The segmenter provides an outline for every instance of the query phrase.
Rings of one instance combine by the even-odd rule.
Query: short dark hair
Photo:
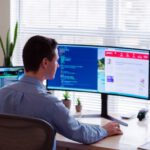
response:
[[[55,55],[55,50],[57,46],[57,43],[55,39],[49,38],[42,36],[37,35],[32,37],[27,41],[27,42],[24,47],[23,50],[23,61],[25,69],[28,73],[28,71],[32,71],[34,72],[38,71],[38,70],[43,59],[43,58],[47,58],[51,61]]]

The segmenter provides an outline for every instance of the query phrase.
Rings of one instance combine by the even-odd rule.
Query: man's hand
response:
[[[104,130],[105,128],[108,133],[108,137],[109,136],[115,135],[122,134],[124,133],[121,131],[119,123],[115,122],[110,122],[103,126]]]

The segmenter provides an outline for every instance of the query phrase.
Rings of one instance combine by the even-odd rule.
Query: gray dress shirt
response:
[[[98,141],[102,139],[108,135],[107,131],[103,128],[98,126],[99,125],[89,125],[83,124],[78,121],[72,116],[70,114],[68,110],[64,105],[62,102],[52,95],[47,93],[47,92],[43,84],[38,80],[34,78],[26,76],[24,76],[21,80],[16,83],[0,89],[0,113],[5,113],[16,114],[26,116],[35,117],[43,119],[47,121],[55,128],[56,132],[57,132],[70,139],[86,144],[90,144]]]

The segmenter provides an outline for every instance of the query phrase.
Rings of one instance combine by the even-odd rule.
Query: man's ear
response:
[[[49,61],[46,57],[44,58],[43,59],[41,63],[41,65],[43,68],[47,68],[47,66]]]

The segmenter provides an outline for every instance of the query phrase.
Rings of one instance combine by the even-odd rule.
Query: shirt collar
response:
[[[20,79],[21,82],[25,82],[31,84],[32,84],[40,88],[45,89],[45,87],[41,81],[40,81],[36,78],[25,75]]]

